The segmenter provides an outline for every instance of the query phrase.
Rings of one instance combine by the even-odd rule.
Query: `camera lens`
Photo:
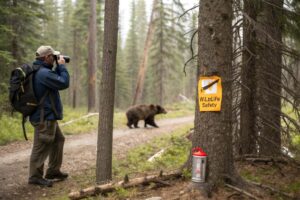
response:
[[[69,63],[70,61],[70,57],[68,56],[63,56],[64,59],[66,63]]]

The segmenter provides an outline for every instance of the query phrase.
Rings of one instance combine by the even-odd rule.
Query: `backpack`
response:
[[[14,110],[21,113],[23,117],[22,122],[22,126],[25,139],[28,140],[26,134],[25,126],[26,118],[35,112],[38,107],[42,105],[46,97],[49,93],[48,90],[38,103],[38,101],[36,97],[34,92],[33,83],[34,74],[39,70],[40,66],[36,65],[31,66],[27,64],[23,64],[22,66],[12,70],[10,78],[9,87],[9,100]]]

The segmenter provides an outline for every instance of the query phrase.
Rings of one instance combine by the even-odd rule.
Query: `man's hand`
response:
[[[58,62],[58,64],[65,64],[65,61],[62,55],[60,55]]]

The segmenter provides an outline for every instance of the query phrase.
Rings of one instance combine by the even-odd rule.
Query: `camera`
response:
[[[69,63],[70,61],[70,57],[65,55],[58,55],[54,57],[56,58],[54,59],[59,60],[59,57],[62,56],[66,63]]]

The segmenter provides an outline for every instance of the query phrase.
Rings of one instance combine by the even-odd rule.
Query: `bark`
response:
[[[102,76],[100,90],[100,110],[98,132],[97,154],[96,177],[96,183],[103,183],[112,179],[112,144],[113,124],[114,102],[115,87],[116,65],[117,46],[118,36],[118,20],[119,0],[106,0],[105,2],[104,35],[102,72]]]
[[[199,112],[198,95],[196,101],[195,126],[195,134],[193,134],[193,147],[198,146],[202,148],[208,154],[207,181],[204,185],[209,191],[215,187],[219,182],[224,180],[224,176],[235,177],[235,172],[233,162],[232,135],[231,117],[232,109],[231,103],[232,101],[232,86],[231,88],[232,71],[232,1],[226,0],[200,0],[199,21],[198,48],[198,76],[217,74],[222,78],[223,93],[222,108],[220,112]]]
[[[21,57],[18,42],[18,38],[17,38],[20,31],[17,30],[19,30],[18,23],[18,19],[17,21],[16,16],[13,16],[11,20],[11,22],[12,32],[15,33],[12,37],[11,44],[11,49],[13,58],[15,59],[17,64],[20,64],[21,62]],[[18,0],[13,0],[12,2],[12,6],[16,8],[18,5]]]
[[[281,50],[282,36],[282,24],[283,0],[270,0],[262,2],[262,10],[258,20],[261,26],[260,27],[258,37],[259,46],[258,51],[258,69],[257,77],[258,91],[257,98],[259,102],[258,114],[259,120],[259,151],[260,155],[269,156],[276,156],[280,155],[281,149],[281,132],[280,134],[281,126],[280,120],[281,102],[281,88],[282,54]]]
[[[149,50],[151,46],[152,42],[154,26],[154,21],[153,23],[154,15],[154,10],[156,3],[157,5],[157,0],[154,0],[153,2],[153,6],[151,16],[147,34],[142,58],[140,62],[138,75],[137,79],[136,88],[133,101],[132,104],[133,105],[137,104],[137,102],[141,101],[142,96],[143,92],[144,82],[147,69],[148,53]]]
[[[257,140],[256,117],[256,101],[255,97],[256,91],[256,83],[255,79],[256,67],[255,63],[256,51],[256,33],[254,28],[258,10],[257,11],[257,6],[258,2],[254,0],[245,0],[244,3],[243,33],[243,52],[242,57],[243,65],[241,71],[241,77],[242,85],[241,92],[240,125],[239,144],[237,152],[241,155],[248,154],[256,154],[257,150],[256,146]]]
[[[74,42],[73,43],[73,51],[74,59],[73,63],[75,63],[73,66],[72,86],[72,107],[75,108],[77,107],[78,103],[78,97],[77,99],[78,94],[79,86],[78,87],[79,75],[79,67],[78,62],[79,64],[79,59],[78,59],[80,56],[78,42],[77,44],[78,38],[77,33],[78,35],[78,30],[74,30],[73,37]]]
[[[96,15],[96,0],[90,0],[90,9],[89,28],[88,49],[88,80],[89,78],[88,85],[88,111],[90,112],[94,110],[95,108],[95,104],[96,96],[95,97],[96,90],[95,92],[96,86],[96,76],[97,56],[96,55],[97,38]]]
[[[159,46],[160,50],[158,50],[162,53],[160,53],[160,57],[159,70],[155,71],[157,72],[158,82],[158,101],[160,105],[163,105],[164,97],[164,83],[165,73],[164,60],[162,56],[163,54],[163,49],[165,37],[164,39],[163,23],[163,19],[165,14],[164,7],[164,5],[163,0],[160,0],[160,21],[160,25],[159,30],[160,28],[159,38],[160,42]]]

